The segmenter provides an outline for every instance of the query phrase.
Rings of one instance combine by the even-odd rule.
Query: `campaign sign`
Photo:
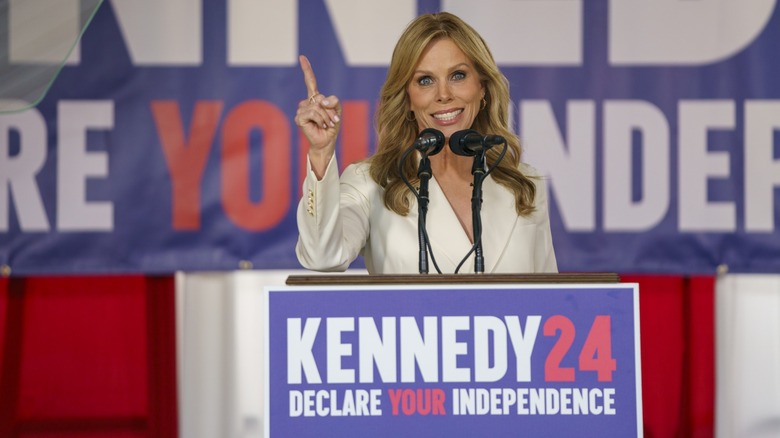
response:
[[[268,288],[266,424],[266,437],[437,436],[621,437],[642,436],[638,304],[638,287],[634,284],[582,285],[370,286]]]

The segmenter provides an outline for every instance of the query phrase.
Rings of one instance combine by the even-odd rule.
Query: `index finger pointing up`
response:
[[[310,63],[307,57],[301,54],[299,57],[300,66],[304,76],[304,80],[307,88],[308,97],[311,97],[319,93],[317,86],[316,78]]]

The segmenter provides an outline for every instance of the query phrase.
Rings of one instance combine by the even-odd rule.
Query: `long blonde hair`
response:
[[[419,16],[408,25],[395,47],[387,74],[387,78],[381,90],[376,116],[377,138],[377,152],[370,158],[370,172],[372,179],[385,189],[384,200],[386,208],[405,216],[410,208],[411,192],[403,182],[398,170],[398,163],[403,153],[416,139],[418,127],[416,121],[408,118],[410,103],[406,89],[413,76],[414,71],[425,48],[434,41],[444,38],[452,40],[473,62],[485,89],[486,107],[480,110],[471,127],[481,133],[502,135],[508,143],[507,154],[491,174],[496,181],[514,192],[516,210],[519,215],[527,215],[534,211],[535,184],[518,170],[521,156],[520,140],[510,131],[508,122],[509,90],[508,81],[498,68],[490,51],[485,42],[475,30],[455,15],[443,12]],[[402,171],[414,185],[418,181],[416,160],[406,160]],[[490,167],[496,160],[502,148],[496,147],[487,151],[487,162]]]

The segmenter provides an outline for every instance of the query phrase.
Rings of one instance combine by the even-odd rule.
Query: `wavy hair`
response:
[[[470,26],[453,14],[444,12],[419,16],[408,25],[396,45],[392,56],[385,83],[382,87],[375,121],[377,132],[377,152],[370,158],[370,175],[384,190],[384,203],[387,208],[401,215],[408,215],[412,194],[399,175],[398,163],[403,153],[416,139],[418,127],[416,121],[407,118],[410,101],[406,91],[423,51],[433,42],[445,38],[452,40],[474,64],[485,90],[486,107],[480,110],[471,127],[481,133],[499,134],[506,139],[508,147],[507,154],[491,174],[496,181],[514,193],[517,215],[527,215],[534,211],[535,184],[518,170],[522,151],[518,137],[509,130],[508,107],[510,103],[509,86],[507,79],[499,70],[489,49],[482,37]],[[417,174],[418,163],[407,159],[402,170],[408,180],[415,184],[419,181]],[[491,148],[485,156],[489,167],[495,162],[500,152],[497,148]]]

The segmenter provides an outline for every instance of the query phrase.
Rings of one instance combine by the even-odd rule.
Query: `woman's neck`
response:
[[[456,155],[450,150],[445,148],[441,153],[430,157],[431,166],[433,174],[439,179],[445,178],[448,179],[454,179],[454,178],[471,180],[471,172],[473,161],[472,157]]]

